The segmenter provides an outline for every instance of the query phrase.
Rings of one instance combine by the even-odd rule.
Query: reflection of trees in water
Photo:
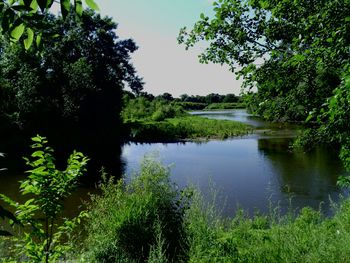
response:
[[[103,166],[107,173],[116,177],[120,177],[123,170],[123,165],[121,159],[121,142],[119,132],[114,129],[95,129],[90,131],[67,129],[52,130],[42,135],[47,137],[49,144],[55,151],[56,164],[59,169],[64,169],[69,155],[75,150],[80,151],[89,158],[87,175],[82,178],[82,183],[88,185],[94,186],[100,179],[100,171]],[[32,143],[30,140],[30,135],[22,133],[14,133],[13,136],[1,137],[0,142],[0,151],[6,153],[5,158],[1,158],[0,163],[1,167],[7,167],[9,174],[23,174],[25,170],[29,169],[25,164],[23,157],[31,154],[30,146]],[[0,180],[3,181],[4,175],[0,174]]]
[[[272,169],[277,171],[273,173],[276,177],[277,181],[282,192],[289,192],[305,196],[311,197],[314,199],[319,199],[326,200],[331,191],[332,192],[336,191],[336,183],[338,175],[342,173],[343,169],[341,164],[337,157],[336,153],[329,149],[325,149],[320,147],[309,153],[297,153],[290,150],[289,146],[292,140],[293,139],[279,138],[275,138],[271,139],[258,139],[258,150],[266,159],[270,161]]]

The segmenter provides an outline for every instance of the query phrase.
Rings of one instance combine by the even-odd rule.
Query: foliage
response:
[[[247,134],[251,129],[245,124],[231,121],[212,120],[196,116],[191,116],[183,111],[183,104],[187,107],[202,108],[208,104],[202,104],[190,102],[181,102],[175,101],[171,102],[159,97],[152,100],[148,99],[143,96],[139,96],[133,99],[128,95],[124,95],[124,102],[125,105],[122,114],[125,126],[128,131],[129,139],[135,141],[170,141],[182,139],[211,138],[218,138],[222,139],[235,136]],[[220,103],[213,107],[221,107],[228,104]]]
[[[1,115],[6,116],[23,128],[37,131],[44,128],[54,130],[58,127],[62,130],[67,130],[61,127],[82,127],[85,131],[99,129],[105,132],[119,125],[118,118],[121,108],[121,92],[125,85],[129,85],[135,92],[142,89],[142,83],[130,61],[130,54],[138,48],[132,40],[120,40],[115,32],[117,25],[109,18],[94,14],[93,11],[83,11],[80,21],[76,19],[74,15],[70,14],[64,19],[50,15],[45,18],[45,22],[48,26],[47,32],[55,31],[60,33],[56,39],[43,39],[46,48],[39,54],[33,50],[25,51],[21,45],[10,45],[5,39],[2,43],[0,67],[1,74],[0,83]]]
[[[205,96],[195,95],[188,96],[190,95],[184,94],[180,95],[180,98],[175,100],[177,100],[183,102],[203,103],[209,104],[214,103],[232,103],[237,102],[241,99],[239,97],[233,94],[220,95],[220,94],[215,93],[211,93]]]
[[[342,160],[345,167],[350,172],[350,66],[348,66],[346,74],[344,76],[342,84],[334,90],[334,94],[327,102],[322,112],[323,113],[319,119],[322,124],[319,130],[322,134],[322,136],[327,138],[328,141],[340,144],[340,159]],[[350,187],[350,177],[341,177],[339,184],[343,187]]]
[[[311,1],[306,0],[288,1],[262,0],[243,1],[237,0],[221,0],[214,3],[215,16],[210,18],[202,14],[199,21],[195,24],[192,30],[182,29],[179,36],[179,42],[185,44],[187,48],[202,40],[209,42],[209,46],[200,57],[201,62],[211,62],[229,65],[233,72],[238,69],[238,76],[244,76],[244,88],[257,87],[258,92],[253,101],[259,114],[269,119],[300,120],[305,120],[309,113],[314,110],[318,111],[339,84],[344,65],[349,62],[349,25],[350,1]]]
[[[13,239],[16,244],[15,250],[19,258],[23,256],[32,262],[55,262],[71,248],[64,240],[71,237],[70,235],[76,226],[80,223],[81,219],[87,216],[85,211],[81,212],[77,218],[61,220],[60,215],[63,208],[63,200],[67,198],[77,185],[77,179],[83,175],[88,159],[78,152],[75,152],[69,157],[66,170],[62,171],[56,169],[53,154],[53,150],[47,146],[47,140],[43,137],[37,136],[32,139],[34,143],[31,147],[35,150],[30,158],[26,158],[27,165],[31,167],[28,178],[21,182],[20,189],[22,195],[28,195],[29,199],[24,204],[20,204],[12,200],[8,197],[0,194],[0,198],[10,206],[15,209],[14,218],[10,220],[10,224],[18,223],[22,228],[20,232],[14,235]]]
[[[121,114],[124,122],[131,122],[136,120],[149,121],[162,121],[167,118],[171,118],[184,115],[184,112],[181,107],[174,103],[170,103],[166,100],[162,98],[158,98],[153,100],[149,100],[142,96],[140,96],[134,99],[128,99],[128,97],[124,97],[124,102],[125,106]]]
[[[146,156],[141,165],[140,173],[131,179],[131,182],[127,183],[123,180],[113,183],[113,178],[101,184],[102,196],[93,196],[91,206],[91,217],[87,226],[88,236],[86,242],[87,250],[84,257],[97,262],[145,262],[149,256],[154,260],[164,256],[166,262],[171,261],[178,262],[182,257],[186,249],[186,245],[183,241],[183,216],[188,202],[186,197],[182,195],[175,185],[170,182],[168,168],[153,160]]]
[[[0,0],[0,18],[1,28],[0,33],[7,35],[13,41],[18,41],[22,38],[24,47],[27,51],[35,42],[37,48],[40,48],[41,44],[41,40],[44,34],[48,32],[44,32],[45,24],[43,21],[50,10],[53,7],[55,0]],[[71,0],[59,0],[62,17],[65,19],[71,10],[79,17],[81,17],[83,12],[83,4],[82,0],[74,0],[72,6]],[[98,7],[94,0],[84,0],[85,4],[90,8],[94,10],[98,10]]]

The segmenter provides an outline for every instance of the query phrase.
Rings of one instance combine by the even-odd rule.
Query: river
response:
[[[282,213],[290,209],[294,211],[305,206],[309,206],[319,210],[320,205],[326,215],[330,213],[329,205],[331,200],[338,201],[340,190],[336,185],[338,176],[345,172],[336,152],[320,147],[309,153],[296,153],[290,150],[290,146],[297,133],[298,126],[264,122],[258,118],[249,114],[244,110],[231,110],[229,111],[192,112],[192,114],[209,118],[233,120],[243,122],[255,127],[257,132],[246,136],[224,140],[213,140],[205,142],[165,143],[140,144],[131,143],[123,147],[122,158],[126,164],[126,173],[129,175],[138,170],[140,162],[145,154],[155,154],[166,165],[171,165],[171,179],[182,188],[188,185],[193,185],[201,190],[208,201],[212,199],[213,191],[217,196],[216,206],[226,216],[232,216],[239,206],[251,214],[257,210],[264,213],[268,213],[271,203],[273,207],[279,206]]]
[[[168,143],[154,143],[148,144],[130,143],[123,146],[121,156],[127,178],[134,172],[139,169],[140,162],[145,154],[154,154],[166,165],[171,165],[171,179],[181,188],[191,184],[200,189],[209,202],[214,191],[217,195],[216,207],[226,216],[233,216],[239,206],[252,214],[256,209],[264,213],[268,212],[271,203],[274,208],[278,205],[283,213],[289,209],[294,210],[308,205],[318,210],[321,202],[324,213],[329,214],[329,199],[337,201],[340,190],[336,185],[338,176],[344,173],[343,167],[337,157],[337,153],[320,147],[307,154],[292,152],[289,147],[296,135],[299,127],[292,125],[267,123],[243,110],[229,110],[231,111],[191,112],[193,114],[208,118],[225,119],[244,122],[254,127],[256,132],[246,136],[223,140],[213,140],[202,142]],[[16,165],[7,166],[11,160],[0,158],[0,167],[11,167],[8,171],[0,171],[0,192],[8,195],[17,200],[24,200],[18,193],[18,181],[23,180],[23,173],[12,170]],[[76,214],[77,208],[84,200],[88,199],[88,193],[97,191],[89,186],[81,186],[67,202],[65,215],[70,216]]]

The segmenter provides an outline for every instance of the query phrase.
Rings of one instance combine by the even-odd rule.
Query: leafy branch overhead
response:
[[[0,0],[0,25],[1,33],[9,36],[12,41],[16,42],[23,39],[23,44],[26,49],[28,49],[35,43],[39,48],[42,36],[41,30],[43,27],[43,18],[53,9],[59,9],[63,18],[66,18],[70,11],[73,11],[79,17],[82,15],[84,8],[82,0],[4,0]],[[85,0],[85,6],[94,10],[100,10],[94,0]]]

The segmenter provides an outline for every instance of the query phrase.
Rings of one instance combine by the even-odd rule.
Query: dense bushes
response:
[[[141,166],[141,172],[131,180],[130,184],[126,184],[122,180],[115,184],[110,180],[102,185],[102,196],[94,196],[91,205],[91,219],[87,227],[88,232],[86,257],[91,261],[104,262],[144,262],[156,250],[162,249],[162,255],[171,261],[178,261],[183,258],[186,250],[186,245],[184,240],[183,218],[186,206],[186,200],[177,189],[169,180],[169,170],[158,163],[153,161],[149,158],[145,158]],[[159,240],[165,244],[161,249]]]
[[[121,115],[124,121],[124,122],[143,121],[162,121],[167,118],[171,118],[184,115],[185,113],[181,106],[175,104],[167,101],[163,99],[150,100],[146,98],[141,96],[131,100],[128,96],[124,96],[124,103],[125,105]]]

